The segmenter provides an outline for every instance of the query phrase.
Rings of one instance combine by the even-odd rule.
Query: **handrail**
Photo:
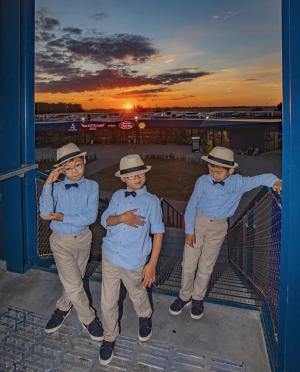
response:
[[[7,172],[4,172],[0,173],[0,181],[2,181],[15,177],[15,176],[24,177],[25,174],[33,170],[38,168],[38,165],[36,164],[33,164],[29,165],[21,165],[21,167]]]
[[[243,219],[244,215],[245,217],[249,212],[249,211],[253,209],[257,203],[261,200],[266,193],[271,193],[276,201],[278,206],[281,208],[281,194],[280,194],[276,192],[270,187],[264,186],[259,192],[249,203],[247,207],[243,213],[241,215],[234,223],[234,224],[229,227],[232,229]]]
[[[169,227],[182,228],[184,228],[184,217],[182,213],[181,213],[175,208],[166,200],[163,198],[160,199],[163,213],[163,217],[165,225]]]
[[[279,292],[280,270],[281,226],[281,197],[271,189],[264,188],[250,203],[248,208],[244,213],[229,230],[229,251],[230,261],[245,277],[256,289],[264,303],[269,310],[270,316],[272,320],[275,335],[278,331]]]

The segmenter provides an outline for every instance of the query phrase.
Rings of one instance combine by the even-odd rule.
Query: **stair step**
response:
[[[257,301],[254,299],[243,298],[235,296],[225,295],[215,293],[211,293],[210,295],[209,293],[209,298],[211,298],[223,300],[234,302],[251,305],[257,305]]]

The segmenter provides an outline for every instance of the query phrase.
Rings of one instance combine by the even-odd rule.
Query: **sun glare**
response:
[[[124,108],[127,110],[132,110],[134,108],[134,104],[130,102],[128,102],[124,104]]]

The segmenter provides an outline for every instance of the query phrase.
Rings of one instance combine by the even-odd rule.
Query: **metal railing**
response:
[[[273,325],[275,337],[278,331],[279,297],[280,265],[281,218],[281,203],[280,198],[271,191],[265,188],[254,200],[249,206],[246,212],[229,230],[229,258],[233,265],[249,280],[259,293],[263,302],[267,305]]]
[[[169,202],[162,198],[161,197],[161,202],[163,217],[164,223],[166,227],[169,227],[184,228],[184,217],[182,213],[181,213],[172,206]]]

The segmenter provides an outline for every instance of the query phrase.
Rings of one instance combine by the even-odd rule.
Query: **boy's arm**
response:
[[[89,194],[87,202],[87,206],[85,212],[81,213],[73,214],[64,214],[63,217],[63,222],[66,223],[70,223],[74,225],[90,225],[95,222],[97,217],[99,204],[99,188],[98,183],[95,182],[91,183],[91,189],[89,192]]]
[[[145,266],[142,272],[143,283],[144,287],[150,287],[155,280],[156,267],[162,244],[163,236],[165,230],[164,225],[162,219],[162,210],[160,201],[156,196],[150,212],[150,231],[153,235],[152,248],[150,259],[148,263]]]
[[[273,174],[261,174],[263,175],[259,175],[251,177],[244,177],[240,176],[241,178],[242,184],[242,188],[243,192],[246,192],[251,190],[257,187],[262,186],[273,187],[274,191],[280,192],[281,190],[281,180]]]
[[[43,219],[51,213],[54,212],[54,205],[53,192],[53,188],[52,184],[44,184],[41,196],[39,201],[40,203],[40,217]]]
[[[51,213],[52,215],[55,210],[55,189],[54,184],[58,179],[62,171],[62,167],[57,167],[50,172],[45,182],[40,199],[40,217],[44,220],[52,220]]]
[[[103,213],[101,217],[101,225],[106,229],[119,224],[124,223],[133,227],[138,227],[144,223],[144,217],[135,214],[137,209],[127,211],[121,214],[117,214],[117,210],[119,194],[115,193],[112,197],[109,203],[108,207]]]
[[[196,218],[197,208],[197,204],[202,192],[201,182],[201,178],[199,178],[196,182],[193,192],[188,202],[184,216],[185,222],[185,234],[188,235],[194,235],[195,222]]]
[[[163,237],[163,233],[156,233],[158,234],[154,234],[153,239],[151,256],[149,261],[145,266],[142,272],[143,284],[144,287],[149,287],[154,283],[155,279],[156,267],[158,259],[161,249]]]
[[[119,225],[117,224],[123,223],[136,228],[144,224],[144,219],[146,219],[142,216],[134,214],[139,209],[134,209],[125,212],[119,215],[113,216],[108,216],[106,220],[106,223],[107,227],[112,226]]]

